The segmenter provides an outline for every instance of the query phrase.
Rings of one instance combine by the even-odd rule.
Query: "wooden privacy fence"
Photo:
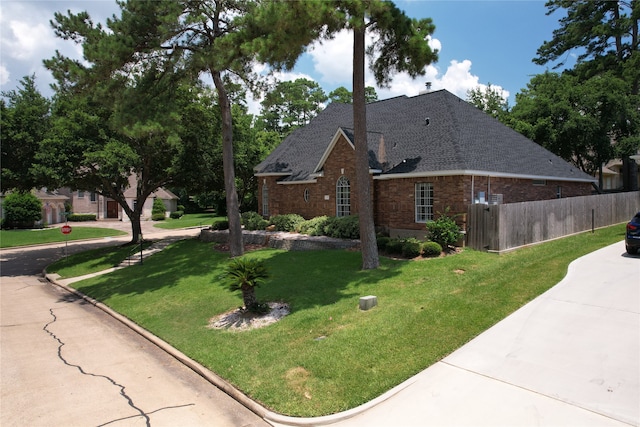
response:
[[[627,192],[539,201],[508,204],[488,205],[477,204],[469,206],[466,227],[466,245],[474,249],[499,252],[580,232],[628,221],[636,212],[640,211],[640,192]]]

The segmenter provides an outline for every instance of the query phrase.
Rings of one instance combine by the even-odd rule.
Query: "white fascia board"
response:
[[[282,172],[278,173],[274,172],[270,172],[268,173],[254,173],[254,176],[259,177],[279,176],[288,176],[292,175],[292,172]]]
[[[569,178],[552,176],[536,175],[528,175],[508,173],[495,172],[472,170],[450,170],[448,171],[438,171],[411,173],[382,175],[374,176],[373,179],[378,180],[385,180],[407,178],[425,178],[439,176],[455,176],[459,175],[468,176],[486,176],[500,178],[524,179],[537,180],[562,181],[571,182],[589,182],[587,183],[597,182],[596,178],[589,179],[575,178]]]
[[[278,181],[277,184],[281,185],[285,185],[304,184],[312,184],[317,182],[317,180],[313,179],[311,180],[291,181]]]
[[[345,139],[355,151],[355,147],[346,135],[341,127],[339,127],[335,134],[330,143],[327,147],[320,160],[316,167],[314,168],[313,173],[319,172],[322,168],[328,157],[339,140],[340,136],[344,136]]]

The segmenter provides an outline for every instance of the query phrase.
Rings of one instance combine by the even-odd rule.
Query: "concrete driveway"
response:
[[[342,427],[370,426],[640,426],[640,257],[626,255],[623,241],[592,253],[573,262],[566,277],[557,285],[444,359],[407,381],[398,393],[376,406],[337,424]]]

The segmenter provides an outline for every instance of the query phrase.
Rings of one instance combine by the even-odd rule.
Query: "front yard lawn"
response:
[[[78,227],[72,226],[72,232],[68,235],[64,235],[59,228],[27,230],[0,230],[0,248],[5,248],[59,242],[87,239],[118,236],[126,235],[127,233],[120,231],[106,228],[88,227]]]
[[[157,221],[153,226],[157,228],[168,229],[175,229],[191,227],[206,227],[210,226],[215,222],[226,220],[226,217],[217,216],[211,213],[196,213],[194,214],[186,214],[178,219],[174,219],[168,218],[162,221]]]
[[[82,292],[102,301],[209,368],[273,411],[294,416],[320,416],[352,408],[374,398],[439,360],[560,281],[566,273],[568,264],[578,257],[624,238],[624,226],[619,225],[554,241],[502,255],[466,250],[453,256],[417,261],[381,259],[381,267],[374,271],[360,271],[361,257],[358,252],[337,251],[287,252],[269,249],[250,252],[246,256],[264,259],[272,276],[256,293],[261,301],[284,301],[290,305],[292,313],[268,327],[241,332],[211,329],[207,327],[211,318],[242,305],[241,296],[222,285],[223,268],[228,262],[228,254],[214,251],[212,244],[193,240],[181,241],[148,259],[142,266],[135,266],[73,284]],[[359,297],[377,295],[378,306],[368,311],[359,311]]]

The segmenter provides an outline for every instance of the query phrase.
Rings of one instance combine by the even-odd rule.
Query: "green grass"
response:
[[[111,246],[87,251],[61,259],[49,265],[46,269],[47,273],[57,273],[62,278],[77,277],[105,270],[118,265],[128,257],[139,253],[140,249],[139,245],[128,245]],[[143,242],[143,249],[147,248],[153,243],[150,241]]]
[[[0,230],[0,248],[5,248],[50,243],[87,239],[127,235],[121,231],[104,228],[86,227],[77,227],[73,226],[71,235],[63,235],[59,228],[42,229],[32,230]]]
[[[226,217],[221,217],[211,213],[198,213],[194,214],[186,214],[178,219],[174,219],[168,218],[162,221],[155,222],[154,227],[165,229],[175,229],[200,226],[201,227],[207,227],[218,221],[226,220]]]
[[[73,284],[81,291],[103,302],[160,337],[227,380],[253,398],[276,412],[297,416],[320,416],[352,408],[374,398],[439,360],[560,281],[564,276],[571,260],[624,238],[624,226],[615,226],[523,249],[503,255],[466,250],[457,255],[420,261],[399,261],[382,258],[380,268],[374,271],[360,271],[361,259],[359,252],[332,251],[288,252],[266,249],[246,254],[265,260],[272,276],[263,287],[256,289],[261,301],[284,301],[291,305],[292,314],[265,328],[243,332],[220,331],[207,328],[209,318],[242,305],[242,298],[222,285],[221,276],[229,255],[212,251],[212,245],[193,240],[179,242],[147,260],[145,264]],[[364,313],[358,309],[359,296],[377,295],[379,306]]]

